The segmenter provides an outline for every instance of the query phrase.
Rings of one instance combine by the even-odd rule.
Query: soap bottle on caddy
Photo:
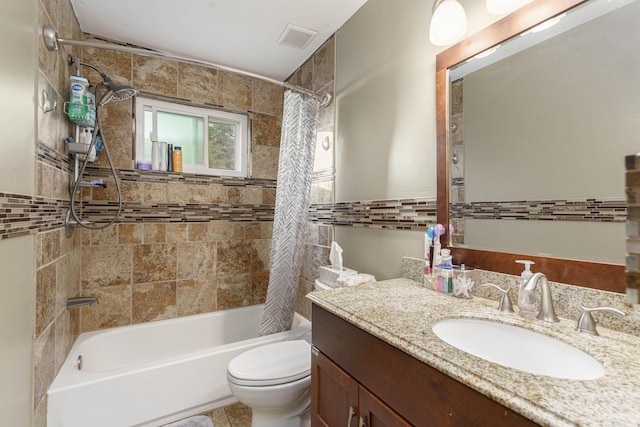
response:
[[[450,250],[445,248],[440,250],[439,264],[434,267],[434,278],[435,276],[434,290],[445,293],[451,293],[453,289],[453,272],[452,257],[450,253]]]
[[[529,279],[533,274],[530,269],[531,265],[536,264],[532,261],[524,260],[517,260],[514,262],[525,265],[525,269],[521,274],[521,280],[518,295],[518,301],[519,315],[526,318],[537,316],[540,308],[538,302],[535,288],[532,290],[526,290],[525,286]]]

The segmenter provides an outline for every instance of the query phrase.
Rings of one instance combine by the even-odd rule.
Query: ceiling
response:
[[[98,36],[143,47],[162,51],[193,60],[216,64],[277,80],[282,82],[308,58],[368,0],[132,0],[71,0],[82,31]],[[288,23],[317,33],[304,48],[277,43]]]

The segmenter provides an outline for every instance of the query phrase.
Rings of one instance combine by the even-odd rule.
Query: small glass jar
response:
[[[467,275],[474,269],[470,268],[466,268],[465,264],[461,264],[459,268],[455,266],[455,276],[453,280],[453,290],[452,292],[453,296],[460,298],[468,299],[472,298],[471,289],[473,286],[473,280]]]

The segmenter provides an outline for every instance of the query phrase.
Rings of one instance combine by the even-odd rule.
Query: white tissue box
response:
[[[323,282],[334,287],[337,283],[337,278],[344,276],[349,276],[357,274],[357,271],[346,268],[342,268],[342,270],[340,270],[331,266],[321,266],[319,269],[319,279]]]

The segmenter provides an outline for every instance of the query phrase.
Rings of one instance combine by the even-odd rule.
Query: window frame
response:
[[[135,102],[135,161],[143,161],[145,152],[145,134],[144,130],[145,112],[150,111],[152,115],[153,126],[152,133],[154,139],[161,140],[157,136],[157,112],[163,112],[188,116],[202,119],[203,147],[204,165],[196,165],[183,163],[183,173],[191,173],[205,175],[241,177],[249,177],[249,118],[247,114],[225,111],[206,106],[197,106],[189,104],[164,100],[148,96],[138,95]],[[208,135],[210,122],[234,125],[236,126],[235,157],[236,168],[234,170],[213,168],[209,167],[209,152]],[[175,146],[173,142],[167,141]]]

